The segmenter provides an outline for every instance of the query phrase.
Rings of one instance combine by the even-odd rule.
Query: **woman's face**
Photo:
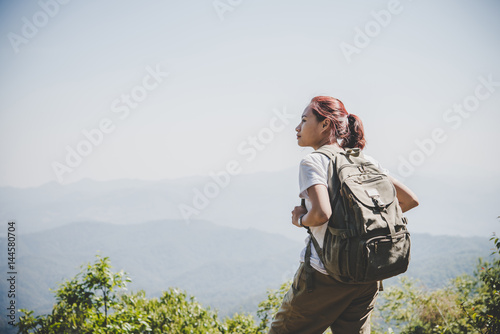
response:
[[[329,121],[325,120],[319,122],[317,118],[313,113],[309,104],[302,115],[301,121],[295,129],[297,131],[297,135],[298,145],[302,147],[312,147],[315,149],[319,148],[325,140],[325,135],[327,132],[327,128],[325,124]]]

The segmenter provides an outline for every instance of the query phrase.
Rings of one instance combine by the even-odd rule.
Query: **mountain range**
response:
[[[37,314],[50,312],[55,300],[51,289],[56,289],[58,284],[78,273],[81,265],[94,261],[96,255],[109,257],[114,271],[124,270],[132,279],[129,290],[145,290],[148,297],[156,297],[171,286],[185,290],[203,304],[217,309],[222,317],[237,312],[255,312],[259,302],[264,300],[268,289],[276,289],[282,283],[292,278],[298,264],[299,254],[305,243],[288,239],[282,236],[253,229],[235,229],[203,221],[164,220],[139,224],[121,225],[98,222],[81,222],[23,235],[18,238],[17,261],[17,307],[34,310]],[[427,288],[438,288],[443,286],[452,278],[463,273],[472,273],[479,257],[487,258],[491,248],[487,238],[471,237],[434,236],[426,234],[412,234],[412,261],[406,276],[420,279]],[[7,304],[6,283],[2,281],[0,295],[2,306]],[[0,238],[0,249],[6,248],[6,238]],[[390,279],[384,285],[397,284],[395,279]]]
[[[88,179],[65,185],[54,182],[31,188],[0,187],[0,221],[16,220],[19,233],[37,232],[75,222],[89,221],[108,222],[114,224],[133,224],[156,220],[175,219],[212,221],[219,225],[243,229],[252,228],[267,232],[277,233],[298,241],[303,239],[301,231],[290,224],[291,210],[300,203],[298,196],[298,169],[292,168],[279,172],[264,172],[252,174],[230,175],[226,178],[222,175],[213,175],[160,181],[118,180],[102,182]],[[408,213],[411,232],[439,235],[479,236],[488,237],[498,229],[498,204],[500,200],[500,180],[491,179],[486,175],[477,175],[473,178],[465,176],[459,181],[447,184],[446,179],[433,176],[410,179],[406,182],[419,197],[420,206]],[[6,229],[0,229],[0,236],[6,236]]]
[[[17,288],[17,307],[34,310],[38,314],[50,312],[55,298],[49,289],[78,273],[82,264],[93,262],[96,254],[109,257],[114,269],[127,271],[132,279],[130,290],[144,289],[149,297],[159,296],[162,291],[172,287],[184,289],[204,304],[218,309],[220,315],[230,315],[236,311],[255,312],[259,302],[265,299],[266,289],[274,289],[293,276],[297,266],[299,253],[304,246],[305,231],[290,224],[291,211],[298,202],[297,169],[293,168],[285,171],[235,175],[213,175],[161,181],[119,180],[102,182],[86,179],[65,186],[54,182],[31,188],[0,187],[0,221],[4,222],[0,235],[0,249],[6,249],[7,221],[16,221],[16,263],[18,267]],[[465,177],[456,183],[446,184],[442,178],[432,177],[406,182],[420,197],[420,206],[408,213],[410,231],[412,235],[412,260],[407,275],[419,279],[429,289],[442,287],[452,278],[463,273],[472,273],[479,257],[487,258],[491,248],[488,239],[497,227],[500,181],[479,175],[473,179]],[[6,280],[2,280],[0,286],[0,303],[8,304]],[[183,219],[181,207],[194,209],[188,219]],[[1,264],[2,272],[7,273],[6,254]],[[397,279],[389,279],[385,285],[397,284]]]

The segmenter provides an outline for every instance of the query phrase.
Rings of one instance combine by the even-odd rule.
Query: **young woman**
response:
[[[290,333],[323,333],[329,326],[334,334],[370,333],[370,315],[373,309],[378,291],[378,283],[347,284],[339,282],[328,275],[316,251],[313,246],[310,263],[314,271],[314,290],[310,292],[306,289],[306,274],[304,268],[305,248],[301,254],[301,263],[294,278],[291,288],[285,296],[280,309],[273,320],[269,333],[275,334]],[[302,147],[311,147],[316,150],[324,145],[337,145],[343,148],[364,148],[366,142],[362,122],[357,116],[347,113],[342,102],[332,97],[319,96],[312,99],[303,114],[300,124],[296,127],[298,144]],[[329,159],[322,154],[309,154],[301,161],[299,177],[300,192],[299,197],[305,200],[305,206],[296,206],[292,212],[292,223],[298,227],[309,227],[321,247],[332,210],[330,204],[327,175]],[[396,190],[399,203],[403,212],[418,206],[417,197],[410,189],[391,177]],[[377,164],[375,160],[365,155],[366,158]]]

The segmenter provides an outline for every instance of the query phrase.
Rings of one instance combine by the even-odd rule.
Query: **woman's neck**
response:
[[[328,138],[323,139],[325,140],[320,141],[317,145],[313,146],[314,150],[316,150],[325,145],[334,145],[340,147],[340,146],[336,140],[332,141]]]

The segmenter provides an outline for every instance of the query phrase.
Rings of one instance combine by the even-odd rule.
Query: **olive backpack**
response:
[[[346,283],[361,283],[379,281],[401,274],[407,270],[410,258],[410,235],[407,229],[407,220],[403,215],[396,194],[395,187],[387,175],[365,157],[359,148],[345,150],[333,145],[324,145],[313,153],[326,155],[330,160],[328,168],[328,189],[332,210],[321,249],[312,233],[308,230],[311,236],[305,254],[305,264],[307,287],[311,292],[314,284],[311,273],[315,270],[310,266],[311,247],[314,246],[328,274],[337,280]]]

